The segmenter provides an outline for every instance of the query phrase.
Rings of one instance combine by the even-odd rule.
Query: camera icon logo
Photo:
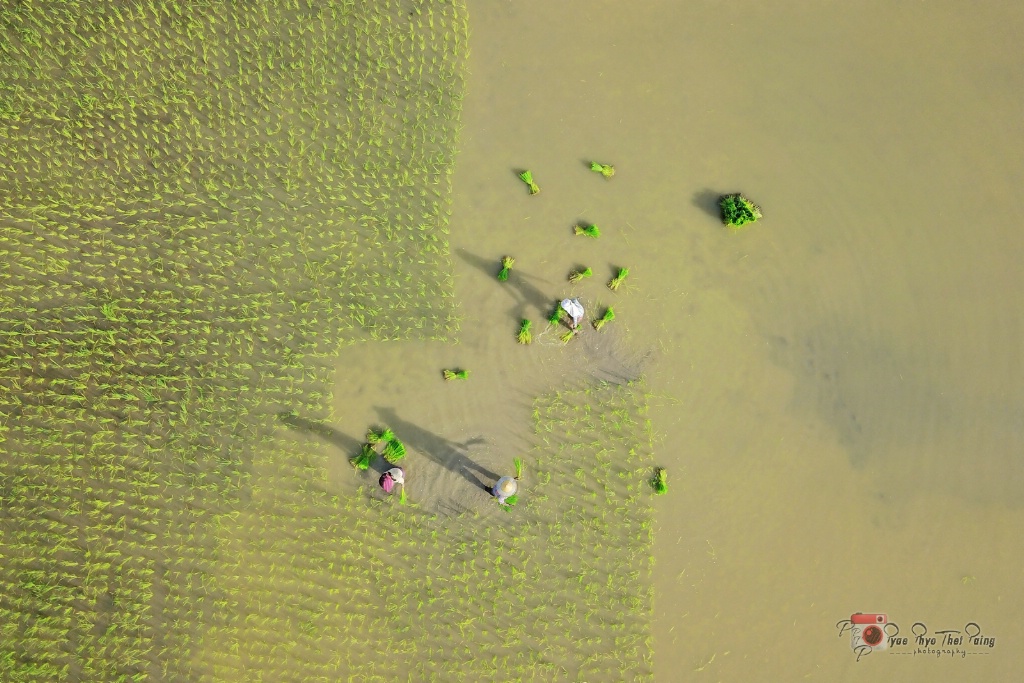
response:
[[[878,613],[855,613],[850,617],[851,648],[860,655],[875,651],[887,650],[888,640],[885,628],[888,623],[887,615]]]

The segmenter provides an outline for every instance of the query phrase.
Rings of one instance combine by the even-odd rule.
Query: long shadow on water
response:
[[[362,442],[340,432],[324,423],[301,417],[289,411],[285,411],[277,414],[280,421],[295,431],[314,435],[339,449],[349,458],[359,453],[362,447]],[[381,474],[390,467],[382,457],[376,456],[371,463],[371,468]]]
[[[475,437],[461,443],[451,441],[407,421],[400,419],[394,409],[375,407],[382,423],[391,428],[400,439],[429,459],[448,470],[461,476],[469,483],[490,493],[492,485],[500,476],[470,459],[465,453],[467,447],[486,442],[482,437]],[[483,482],[477,475],[484,476]]]
[[[516,300],[516,305],[512,310],[511,315],[517,323],[525,316],[527,307],[534,307],[539,315],[547,316],[559,300],[557,293],[546,293],[526,280],[529,276],[520,271],[513,268],[507,281],[499,284],[507,289]],[[467,263],[475,267],[490,277],[496,277],[500,267],[500,259],[485,259],[462,248],[456,248],[456,253]]]

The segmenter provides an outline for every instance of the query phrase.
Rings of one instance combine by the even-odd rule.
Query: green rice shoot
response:
[[[396,437],[386,443],[383,450],[382,455],[389,463],[396,464],[406,457],[406,449],[404,443]]]
[[[367,470],[377,454],[370,444],[363,444],[360,453],[353,457],[351,460],[352,465],[359,470]]]
[[[443,376],[446,381],[459,380],[464,380],[468,379],[469,371],[464,369],[443,369]]]
[[[577,283],[593,275],[592,269],[586,266],[585,268],[572,271],[567,279],[572,283]]]
[[[607,179],[610,179],[614,175],[615,171],[613,166],[596,162],[590,162],[590,170],[599,173]]]
[[[574,234],[578,236],[582,235],[597,239],[601,233],[599,227],[593,224],[586,225],[578,225],[574,226]]]
[[[540,191],[539,186],[534,182],[532,174],[529,170],[519,173],[519,178],[528,186],[530,195],[537,195]]]
[[[550,326],[557,326],[560,322],[564,320],[567,314],[561,307],[560,302],[556,302],[553,310],[547,319]]]
[[[593,321],[593,326],[595,330],[599,330],[606,324],[614,320],[615,318],[615,314],[612,307],[607,307],[601,317]]]
[[[515,258],[508,256],[504,256],[501,261],[501,268],[497,276],[498,280],[503,282],[508,280],[510,272],[515,262]]]
[[[532,326],[531,320],[523,319],[519,330],[517,334],[517,340],[519,344],[530,344],[532,341],[531,325]]]
[[[629,275],[629,268],[618,268],[617,274],[608,282],[608,288],[613,291],[617,291],[621,285]]]
[[[394,433],[389,427],[384,427],[377,429],[372,427],[367,431],[366,438],[367,443],[372,446],[381,443],[386,443],[395,437]]]

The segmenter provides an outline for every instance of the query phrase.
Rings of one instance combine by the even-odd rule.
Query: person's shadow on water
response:
[[[350,459],[360,453],[363,443],[344,434],[322,422],[301,417],[289,410],[278,413],[279,420],[293,430],[314,435],[341,450],[345,455],[346,459]],[[370,467],[380,475],[392,466],[378,454],[370,463]]]
[[[446,469],[461,476],[472,485],[490,493],[494,482],[498,479],[498,475],[469,458],[465,452],[470,446],[486,442],[482,437],[475,437],[459,443],[444,438],[398,417],[394,409],[375,407],[382,424],[392,429],[400,439],[432,461]]]
[[[513,269],[508,280],[503,286],[508,293],[515,299],[515,303],[510,313],[511,318],[517,322],[521,321],[532,307],[539,315],[548,316],[559,300],[555,295],[546,293],[529,282],[530,276],[519,270]],[[467,263],[477,268],[482,272],[491,276],[496,276],[499,270],[500,260],[491,260],[485,259],[462,248],[456,248],[456,253]]]

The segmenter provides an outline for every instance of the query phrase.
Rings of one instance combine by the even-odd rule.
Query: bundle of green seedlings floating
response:
[[[527,319],[522,319],[521,326],[517,335],[517,340],[519,344],[530,344],[532,341],[531,327],[532,325],[531,321]]]
[[[592,271],[590,267],[586,267],[581,270],[575,270],[571,272],[568,278],[571,283],[577,283],[584,279],[592,276]]]
[[[460,369],[445,369],[443,372],[443,376],[446,381],[455,380],[455,379],[464,380],[468,378],[468,370]]]
[[[367,431],[366,440],[370,446],[374,446],[380,443],[385,443],[385,444],[395,438],[395,433],[389,428],[385,427],[378,430],[371,428]]]
[[[612,307],[608,307],[600,318],[593,321],[594,330],[600,330],[605,324],[614,320],[615,318],[615,314]]]
[[[629,274],[629,268],[619,268],[617,274],[608,282],[608,286],[612,291],[616,291]]]
[[[654,477],[651,481],[651,484],[656,494],[660,495],[667,492],[667,471],[663,468],[656,468]]]
[[[517,481],[522,478],[523,468],[523,460],[520,456],[513,459],[515,473],[515,477],[514,477]]]
[[[530,195],[537,195],[540,191],[540,187],[533,181],[532,173],[528,170],[519,173],[519,178],[529,187]]]
[[[569,330],[561,335],[560,339],[565,345],[578,333],[578,328],[569,329]]]
[[[509,274],[514,264],[515,260],[513,257],[508,256],[504,256],[501,261],[501,268],[497,276],[498,280],[503,282],[508,280]]]
[[[512,507],[518,502],[518,498],[517,494],[514,494],[505,498],[504,502],[499,504],[499,506],[506,511],[510,512]]]
[[[399,502],[400,504],[405,505],[407,504],[406,484],[404,482],[400,485],[401,487]]]
[[[557,325],[564,319],[566,312],[561,308],[560,303],[556,302],[555,307],[553,311],[549,316],[547,320],[549,324],[553,326]]]
[[[402,460],[406,454],[406,450],[404,445],[397,437],[393,438],[385,444],[382,454],[385,459],[390,463],[395,464]]]
[[[722,196],[719,200],[723,223],[728,226],[737,227],[754,222],[762,217],[762,213],[759,207],[739,193]]]
[[[611,178],[614,175],[615,171],[613,166],[596,162],[591,162],[590,166],[590,170],[602,174],[607,179]]]
[[[575,235],[585,235],[594,238],[598,238],[600,235],[600,230],[597,225],[590,224],[592,225],[576,225],[574,228]]]
[[[370,444],[363,444],[361,451],[358,455],[354,456],[351,460],[352,465],[357,469],[362,470],[367,470],[376,454],[376,452]]]

